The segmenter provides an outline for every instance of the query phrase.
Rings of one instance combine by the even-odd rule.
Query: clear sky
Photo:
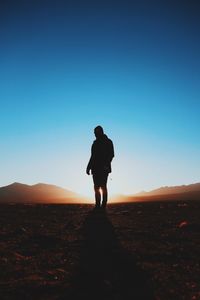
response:
[[[97,125],[102,125],[108,135],[114,141],[116,157],[113,162],[113,172],[110,177],[109,182],[111,193],[129,194],[162,186],[194,183],[200,181],[200,20],[200,2],[192,0],[133,1],[53,1],[52,0],[18,1],[1,1],[0,14],[0,181],[1,187],[16,181],[31,184],[42,182],[55,184],[86,195],[92,193],[92,179],[84,173],[90,154],[90,147],[94,139],[93,128]]]

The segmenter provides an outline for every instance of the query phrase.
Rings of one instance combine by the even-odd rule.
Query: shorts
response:
[[[107,185],[108,173],[106,172],[100,172],[96,173],[93,173],[93,177],[94,187],[99,188],[99,187],[103,187]]]

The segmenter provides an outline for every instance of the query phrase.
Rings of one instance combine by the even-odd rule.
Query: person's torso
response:
[[[102,139],[98,139],[94,141],[93,146],[93,169],[98,170],[102,170],[107,168],[108,172],[110,172],[110,162],[109,160],[110,156],[111,140],[108,139],[108,138],[104,138]]]

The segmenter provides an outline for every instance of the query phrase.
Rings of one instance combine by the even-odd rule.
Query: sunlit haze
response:
[[[109,177],[108,183],[110,194],[133,194],[143,190],[147,191],[162,186],[188,184],[200,181],[200,125],[199,121],[200,109],[200,40],[199,31],[200,25],[199,10],[200,6],[197,1],[101,1],[96,1],[9,1],[1,6],[0,17],[0,34],[1,38],[0,59],[0,99],[1,103],[0,116],[0,186],[7,185],[13,182],[32,184],[40,182],[54,184],[88,196],[93,196],[92,177],[87,175],[85,171],[90,155],[91,145],[94,139],[93,128],[98,125],[103,126],[105,132],[114,143],[115,155],[112,166],[113,170]]]

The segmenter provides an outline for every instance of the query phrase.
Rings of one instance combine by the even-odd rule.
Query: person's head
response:
[[[96,138],[98,138],[104,135],[104,132],[102,127],[101,126],[97,126],[94,130],[94,135],[95,133]]]

